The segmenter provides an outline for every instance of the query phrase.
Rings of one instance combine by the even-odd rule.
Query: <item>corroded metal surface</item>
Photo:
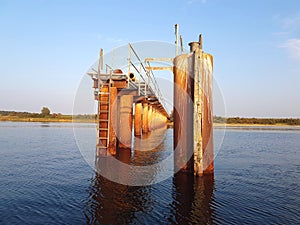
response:
[[[120,97],[120,103],[119,122],[119,126],[118,124],[119,132],[118,136],[119,140],[119,147],[122,148],[131,148],[132,136],[132,114],[133,100],[133,96],[131,95],[123,95],[121,96]]]
[[[203,157],[203,173],[212,173],[214,169],[214,162],[213,139],[213,103],[212,94],[213,86],[212,88],[213,82],[213,58],[211,54],[202,53],[202,66],[203,88],[204,92],[203,97],[203,119],[202,117],[203,127],[202,131],[203,133],[203,146],[202,151]]]
[[[137,136],[141,136],[142,120],[142,112],[143,108],[142,107],[142,103],[138,102],[140,103],[135,103],[135,107],[134,124],[134,135]]]
[[[192,147],[193,139],[193,114],[192,91],[192,86],[193,84],[192,79],[189,75],[193,54],[186,54],[177,56],[174,60],[174,149],[175,147],[174,163],[175,171],[180,169],[188,171],[193,171],[193,159],[191,158],[193,149]]]
[[[191,53],[177,56],[174,60],[174,139],[175,155],[174,157],[175,169],[192,172],[196,175],[200,176],[206,173],[213,173],[214,167],[213,162],[214,158],[213,145],[213,114],[212,110],[213,106],[212,102],[213,62],[213,56],[202,51],[201,43],[197,42],[190,43],[191,49]]]
[[[143,118],[142,125],[142,131],[143,133],[147,133],[149,132],[148,119],[148,112],[149,106],[148,108],[148,103],[144,102],[146,103],[143,103],[143,116],[142,120]]]
[[[110,122],[109,137],[108,152],[112,155],[116,155],[116,146],[117,140],[116,136],[117,132],[116,128],[117,126],[117,88],[115,87],[110,87],[110,108],[111,106],[110,113]]]

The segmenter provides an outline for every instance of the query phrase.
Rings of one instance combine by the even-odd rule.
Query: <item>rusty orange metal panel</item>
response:
[[[174,156],[175,169],[180,169],[183,171],[193,172],[196,176],[206,173],[213,173],[214,167],[213,162],[214,158],[213,147],[213,138],[212,83],[213,60],[212,56],[203,52],[199,42],[194,42],[190,44],[191,48],[191,53],[177,56],[174,60],[174,145],[176,152]]]
[[[125,80],[120,80],[122,81],[116,80],[113,81],[113,86],[119,88],[119,89],[122,88],[127,88],[127,81]]]
[[[120,96],[120,111],[119,130],[119,136],[118,134],[119,142],[119,147],[122,148],[131,148],[132,140],[132,112],[133,96],[131,95],[124,95]]]
[[[203,133],[203,173],[213,173],[214,169],[214,163],[213,130],[213,105],[212,92],[213,86],[212,88],[213,78],[213,58],[210,54],[202,53],[202,74],[204,95],[203,96]]]
[[[212,109],[213,105],[212,100],[213,64],[213,57],[209,54],[203,52],[201,46],[200,42],[194,42],[190,44],[191,50],[195,56],[194,69],[193,67],[194,83],[194,175],[200,176],[206,173],[213,173],[214,169],[213,160],[214,160],[213,139],[213,114]]]
[[[109,139],[108,152],[112,155],[116,155],[116,148],[117,142],[116,137],[117,129],[116,131],[117,125],[117,88],[115,87],[110,87],[110,112],[109,135]]]
[[[193,118],[193,105],[191,101],[192,95],[192,89],[193,83],[189,73],[192,61],[193,54],[178,55],[174,60],[174,146],[175,150],[174,159],[174,163],[175,171],[180,169],[186,171],[193,172],[193,158],[189,156],[193,155]]]
[[[153,113],[152,106],[153,105],[149,105],[148,112],[148,130],[151,131],[152,129],[152,122],[153,118],[152,111]]]
[[[135,107],[134,124],[134,135],[137,136],[141,136],[142,120],[142,103],[135,103]]]
[[[145,102],[143,104],[143,116],[142,120],[143,118],[142,125],[142,131],[143,133],[147,133],[149,132],[148,119],[148,104],[149,103]]]

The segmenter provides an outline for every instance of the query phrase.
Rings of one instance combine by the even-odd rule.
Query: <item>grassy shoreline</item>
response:
[[[253,124],[247,123],[249,124],[243,123],[213,123],[214,127],[281,127],[285,126],[294,127],[300,127],[300,125],[294,125],[281,123],[273,124]]]
[[[0,116],[0,121],[5,122],[56,122],[69,123],[73,122],[84,123],[92,123],[95,121],[91,119],[75,119],[74,122],[72,117],[64,118],[32,118],[30,117],[26,118],[14,117]]]
[[[26,118],[7,116],[0,116],[0,122],[47,122],[68,123],[73,123],[71,122],[80,123],[93,123],[96,121],[92,119],[77,119],[73,120],[72,116],[64,116],[64,118],[46,118],[48,117],[42,118],[36,118],[30,117]],[[299,125],[292,125],[283,123],[269,124],[260,124],[240,123],[226,123],[214,122],[213,126],[217,128],[220,127],[270,127],[287,126],[300,127]],[[168,122],[168,127],[173,127],[173,123],[172,122]]]

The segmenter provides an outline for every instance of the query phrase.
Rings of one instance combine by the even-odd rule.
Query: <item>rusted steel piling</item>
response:
[[[148,111],[149,107],[147,102],[144,102],[143,105],[143,115],[142,128],[142,132],[144,133],[148,133],[149,131],[148,116]]]
[[[153,113],[152,106],[153,105],[149,104],[148,113],[148,130],[151,131],[152,130],[152,126],[153,114],[152,116]]]
[[[117,110],[117,97],[118,99],[117,92],[117,88],[115,87],[110,87],[110,105],[111,109],[109,110],[110,112],[110,122],[109,137],[108,152],[112,155],[116,155],[117,136],[117,129],[116,131],[117,125],[117,117],[118,119]]]
[[[213,173],[214,169],[213,161],[214,157],[213,148],[213,134],[212,91],[212,85],[213,57],[209,54],[202,52],[202,39],[200,35],[199,42],[190,42],[190,53],[177,56],[174,60],[174,143],[175,151],[174,162],[176,171],[180,170],[191,172],[198,176],[208,173]]]
[[[142,112],[143,108],[142,107],[142,103],[140,102],[136,103],[135,102],[135,107],[134,124],[134,135],[137,136],[141,136],[142,122]]]
[[[177,56],[174,60],[174,146],[175,150],[174,159],[174,163],[175,171],[178,171],[180,169],[186,171],[193,171],[193,160],[191,157],[193,154],[193,121],[190,119],[193,118],[192,88],[193,84],[193,80],[189,73],[190,69],[189,67],[192,67],[192,54],[182,55]]]
[[[119,126],[118,124],[119,131],[118,135],[119,141],[119,148],[131,148],[132,140],[132,114],[133,100],[133,96],[131,95],[123,95],[121,96],[120,97],[119,118]]]

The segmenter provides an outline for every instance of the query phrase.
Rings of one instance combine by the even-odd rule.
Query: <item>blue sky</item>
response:
[[[269,117],[300,117],[300,0],[281,1],[271,0],[261,1],[192,0],[170,1],[56,1],[0,1],[0,26],[1,30],[0,43],[0,110],[34,111],[38,113],[43,106],[47,106],[54,112],[71,113],[75,94],[81,79],[97,58],[100,46],[106,51],[131,42],[150,40],[164,41],[174,43],[174,24],[178,23],[186,48],[189,41],[196,41],[201,32],[204,37],[204,50],[214,55],[214,75],[224,96],[228,116]]]

